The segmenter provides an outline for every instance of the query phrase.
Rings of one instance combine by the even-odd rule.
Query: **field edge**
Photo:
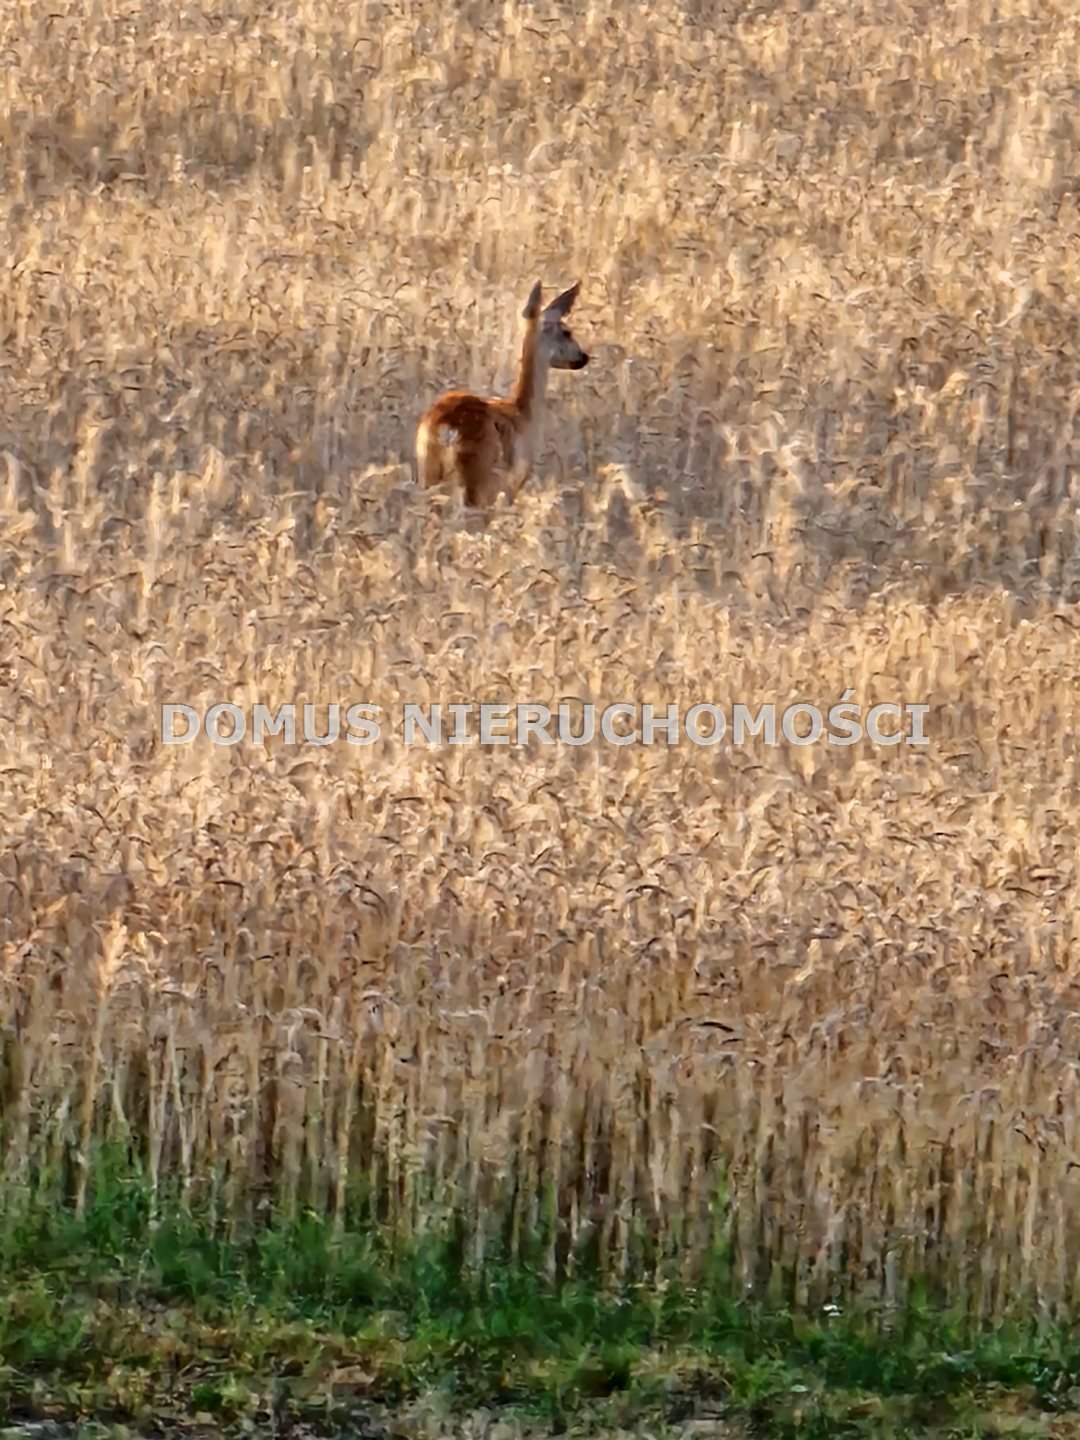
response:
[[[919,1302],[904,1312],[801,1314],[790,1306],[735,1294],[723,1258],[694,1286],[657,1272],[629,1277],[616,1289],[582,1270],[555,1283],[541,1265],[489,1256],[480,1267],[466,1259],[462,1218],[420,1241],[397,1245],[373,1220],[340,1229],[311,1211],[283,1219],[264,1206],[260,1223],[242,1232],[208,1201],[194,1209],[178,1195],[153,1195],[138,1167],[104,1149],[94,1157],[81,1203],[52,1176],[0,1180],[0,1425],[27,1419],[73,1422],[89,1418],[164,1430],[211,1426],[219,1433],[275,1433],[301,1423],[329,1432],[402,1433],[401,1414],[434,1398],[453,1415],[488,1407],[539,1434],[651,1425],[654,1432],[775,1435],[1067,1434],[1080,1396],[1080,1346],[1070,1327],[1040,1325],[1024,1314],[991,1331]]]

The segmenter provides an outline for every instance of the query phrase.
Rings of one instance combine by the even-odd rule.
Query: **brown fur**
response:
[[[425,488],[449,482],[460,486],[467,506],[486,509],[504,489],[512,501],[529,475],[537,426],[543,411],[549,369],[583,369],[590,359],[574,339],[565,320],[578,294],[579,282],[541,310],[541,286],[537,282],[523,311],[526,327],[517,382],[510,398],[485,398],[460,389],[443,393],[427,410],[417,426],[415,451],[418,483]]]

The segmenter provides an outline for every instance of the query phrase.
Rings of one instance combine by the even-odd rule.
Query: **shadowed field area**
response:
[[[457,1216],[469,1262],[538,1249],[544,1275],[700,1282],[719,1244],[736,1291],[797,1307],[904,1307],[917,1294],[989,1323],[1013,1309],[1064,1323],[1080,1299],[1077,677],[1080,673],[1077,11],[1064,3],[571,6],[407,3],[8,3],[0,17],[0,227],[0,774],[0,1133],[8,1177],[54,1176],[76,1209],[87,1204],[92,1153],[106,1140],[231,1227],[311,1210],[343,1225],[353,1196],[397,1240],[416,1242]],[[442,387],[509,388],[530,285],[560,288],[581,277],[574,331],[594,359],[586,372],[553,377],[542,465],[516,505],[481,528],[410,484],[412,426]],[[778,744],[406,745],[402,706],[468,702],[657,706],[776,704]],[[161,744],[161,704],[279,706],[373,704],[385,719],[376,744]],[[857,705],[925,703],[927,746],[791,744],[778,719],[797,700],[826,712],[845,695]]]

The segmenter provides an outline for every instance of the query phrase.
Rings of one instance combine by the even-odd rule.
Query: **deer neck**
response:
[[[520,369],[512,398],[515,408],[524,421],[533,422],[543,408],[546,394],[549,367],[547,359],[542,353],[535,330],[531,330],[526,336],[523,344]]]

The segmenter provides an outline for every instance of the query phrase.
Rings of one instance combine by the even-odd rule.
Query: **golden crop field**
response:
[[[917,1274],[983,1317],[1016,1300],[1057,1313],[1080,1298],[1078,815],[1080,252],[1076,7],[1057,0],[608,5],[226,0],[10,0],[0,13],[4,263],[0,302],[0,734],[4,1165],[70,1164],[78,1199],[96,1141],[131,1140],[156,1182],[175,1176],[240,1222],[274,1203],[339,1215],[354,1183],[402,1236],[463,1211],[476,1257],[549,1227],[553,1271],[589,1252],[613,1278],[656,1256],[694,1278],[720,1226],[741,1283],[779,1282],[793,1301],[904,1297]],[[831,707],[847,692],[857,704],[926,703],[927,746],[818,743],[407,745],[393,719],[406,703],[563,701]],[[514,377],[524,300],[536,278],[552,293],[581,277],[573,328],[593,363],[552,379],[543,463],[516,505],[481,525],[411,485],[411,431],[422,408],[451,383],[505,392]],[[377,704],[388,720],[376,745],[161,744],[161,705]]]

